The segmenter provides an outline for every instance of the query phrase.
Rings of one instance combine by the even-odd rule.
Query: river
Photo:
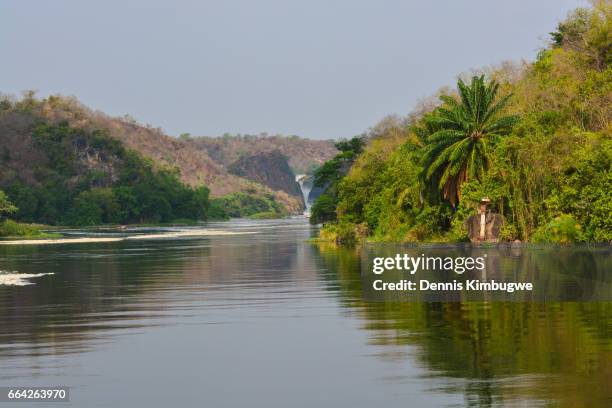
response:
[[[72,244],[0,246],[0,270],[33,275],[30,285],[0,284],[0,386],[70,386],[70,402],[52,406],[105,407],[370,407],[511,406],[612,407],[612,304],[608,302],[390,302],[365,300],[361,290],[360,261],[356,251],[305,241],[317,232],[303,217],[283,220],[254,221],[238,220],[204,225],[227,234],[192,236],[162,234],[173,229],[136,229],[133,233],[156,234],[156,238]],[[565,249],[535,253],[540,265],[565,265],[579,274],[610,267],[610,248],[591,250],[577,258],[559,256]],[[113,232],[86,231],[86,236],[116,236]]]

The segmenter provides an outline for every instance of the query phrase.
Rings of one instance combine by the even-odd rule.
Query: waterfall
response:
[[[304,215],[309,216],[310,210],[310,203],[308,199],[309,194],[312,188],[312,177],[308,175],[302,174],[298,174],[300,175],[296,175],[296,181],[299,185],[304,199],[305,207]]]

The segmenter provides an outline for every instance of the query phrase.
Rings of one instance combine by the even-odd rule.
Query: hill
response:
[[[2,153],[0,159],[0,188],[6,192],[9,201],[15,204],[18,210],[13,214],[17,220],[49,224],[89,225],[107,223],[168,222],[177,219],[207,219],[210,214],[209,190],[205,186],[191,187],[181,183],[175,170],[168,168],[154,168],[152,161],[125,147],[122,143],[99,130],[72,127],[66,122],[54,123],[44,120],[21,102],[11,106],[3,102],[0,113],[0,134],[2,141]]]
[[[334,157],[337,151],[332,140],[313,140],[292,136],[272,135],[262,134],[260,135],[226,135],[222,137],[186,137],[186,139],[199,149],[206,151],[210,158],[219,163],[233,163],[245,155],[254,155],[278,151],[288,158],[290,167],[295,174],[310,174],[325,162]]]
[[[552,32],[549,45],[540,51],[536,61],[518,66],[507,64],[468,76],[460,76],[456,91],[443,90],[434,103],[428,102],[402,120],[383,124],[365,138],[366,147],[356,156],[340,154],[314,175],[329,187],[312,207],[313,221],[328,223],[321,235],[337,241],[354,241],[358,236],[387,241],[460,241],[469,239],[467,225],[484,197],[489,201],[487,219],[503,219],[499,235],[494,239],[561,243],[578,242],[612,242],[612,11],[612,2],[596,0],[591,8],[576,10]]]
[[[139,124],[129,117],[117,118],[89,109],[73,97],[53,96],[39,100],[30,91],[21,99],[3,97],[0,101],[0,139],[2,143],[0,166],[0,189],[6,190],[10,199],[17,202],[22,209],[20,213],[22,219],[56,224],[67,221],[64,212],[71,208],[78,193],[89,188],[112,188],[118,181],[124,165],[123,160],[106,150],[97,150],[97,143],[108,144],[128,155],[134,152],[154,173],[161,171],[172,172],[179,182],[192,189],[205,186],[213,199],[229,196],[238,193],[255,198],[257,202],[265,202],[273,213],[277,215],[300,213],[304,207],[302,197],[288,192],[295,188],[295,176],[289,166],[285,155],[278,154],[275,160],[266,162],[267,168],[258,168],[290,183],[262,183],[254,173],[246,178],[228,171],[229,162],[211,158],[206,149],[196,146],[193,141],[170,137],[157,128]],[[39,190],[47,182],[42,175],[53,173],[58,184],[53,188],[66,190],[63,204],[57,206],[55,215],[32,212],[27,213],[27,200],[23,197],[16,197],[16,184]],[[53,153],[49,152],[36,136],[42,125],[55,132],[57,127],[63,127],[61,131],[69,135],[60,137]],[[55,171],[63,155],[70,158],[70,174]],[[249,146],[253,146],[255,154],[265,151],[270,152],[270,143],[263,142],[266,147],[259,149],[257,140],[249,141]],[[226,148],[228,156],[238,159],[249,152],[241,150],[242,156]],[[85,182],[93,174],[100,176],[105,181]],[[233,215],[241,215],[239,206],[233,209]],[[287,142],[279,142],[288,152]],[[302,162],[303,156],[296,156],[297,162]],[[317,141],[314,145],[326,146]],[[313,154],[316,149],[309,149]],[[42,196],[38,201],[45,201]]]

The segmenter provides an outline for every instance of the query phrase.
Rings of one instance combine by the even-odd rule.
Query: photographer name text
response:
[[[434,257],[423,254],[419,256],[410,256],[406,254],[397,254],[393,257],[375,257],[372,261],[372,274],[381,275],[386,271],[394,270],[413,275],[420,271],[448,271],[460,275],[468,271],[481,272],[486,276],[486,254],[481,257]],[[461,281],[456,280],[441,282],[436,282],[425,279],[414,280],[410,279],[402,279],[392,282],[387,282],[382,279],[377,279],[372,282],[373,290],[378,291],[493,291],[510,293],[524,291],[533,291],[533,282],[511,282],[482,279],[468,279]]]

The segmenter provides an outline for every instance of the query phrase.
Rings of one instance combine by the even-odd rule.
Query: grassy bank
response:
[[[0,238],[14,238],[18,237],[23,238],[56,238],[61,236],[61,234],[53,233],[49,233],[42,230],[46,226],[35,224],[20,223],[10,220],[6,220],[0,223]]]

